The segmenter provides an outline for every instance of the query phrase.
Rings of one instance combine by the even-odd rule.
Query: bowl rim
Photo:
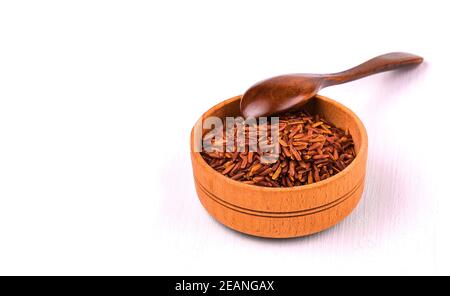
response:
[[[223,180],[227,183],[244,188],[244,189],[253,190],[264,192],[293,192],[317,188],[322,187],[338,179],[343,177],[349,173],[363,155],[365,155],[368,148],[368,139],[367,132],[364,125],[360,119],[351,109],[336,101],[325,96],[316,94],[315,97],[317,98],[336,105],[351,116],[355,121],[361,134],[361,143],[359,149],[356,153],[355,159],[342,171],[324,180],[310,184],[290,187],[273,187],[259,186],[250,184],[246,184],[223,175],[210,166],[201,155],[200,152],[193,152],[193,135],[195,126],[191,129],[190,144],[190,149],[192,157],[197,160],[201,166]],[[238,95],[225,100],[215,105],[202,114],[199,120],[203,119],[205,115],[212,112],[241,98],[243,95]]]

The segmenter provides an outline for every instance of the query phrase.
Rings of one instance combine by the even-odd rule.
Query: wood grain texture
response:
[[[359,201],[363,190],[368,146],[367,136],[364,126],[355,114],[341,104],[322,96],[317,96],[304,107],[313,113],[318,113],[337,126],[349,130],[354,139],[357,156],[353,162],[344,170],[335,176],[314,184],[290,188],[271,188],[249,185],[233,180],[222,175],[210,167],[203,159],[199,153],[193,152],[194,129],[191,134],[191,158],[197,193],[203,205],[213,217],[222,223],[238,231],[257,236],[277,238],[298,237],[318,232],[333,226],[347,216]],[[236,96],[213,107],[202,116],[202,120],[210,116],[215,116],[223,118],[227,116],[239,116],[239,104],[240,96]]]

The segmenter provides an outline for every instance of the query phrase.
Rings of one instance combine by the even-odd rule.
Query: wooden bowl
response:
[[[240,232],[255,236],[271,238],[285,238],[305,236],[322,231],[335,225],[346,217],[353,210],[360,200],[364,187],[364,182],[368,149],[368,140],[365,128],[360,120],[351,110],[331,99],[318,95],[304,107],[313,114],[319,114],[340,128],[349,130],[355,144],[356,157],[351,164],[339,173],[325,180],[313,184],[288,188],[273,188],[244,184],[224,176],[210,167],[198,152],[194,152],[194,128],[191,133],[191,157],[196,190],[201,203],[209,213],[217,220],[228,227]],[[236,96],[213,107],[204,114],[201,119],[211,116],[223,118],[227,116],[240,116],[239,105],[241,96]]]

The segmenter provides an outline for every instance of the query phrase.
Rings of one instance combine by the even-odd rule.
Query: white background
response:
[[[449,185],[450,180],[448,106],[449,65],[447,36],[450,23],[444,1],[221,1],[190,1],[2,1],[0,5],[0,274],[156,275],[237,274],[245,275],[380,274],[449,274]],[[196,119],[214,104],[245,91],[254,82],[279,74],[298,72],[323,73],[344,70],[374,56],[391,51],[406,51],[422,55],[427,62],[412,71],[382,74],[344,85],[325,89],[321,93],[342,102],[358,114],[366,126],[370,141],[366,188],[362,202],[349,218],[331,230],[304,239],[272,240],[252,238],[229,230],[208,217],[195,195],[189,156],[189,132]]]

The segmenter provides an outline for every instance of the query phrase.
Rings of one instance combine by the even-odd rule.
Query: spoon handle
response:
[[[371,75],[379,73],[396,69],[401,67],[420,64],[423,60],[423,58],[419,56],[407,53],[395,52],[381,55],[365,62],[355,67],[345,71],[333,74],[327,75],[324,80],[324,86],[329,86],[344,83],[362,78]]]

